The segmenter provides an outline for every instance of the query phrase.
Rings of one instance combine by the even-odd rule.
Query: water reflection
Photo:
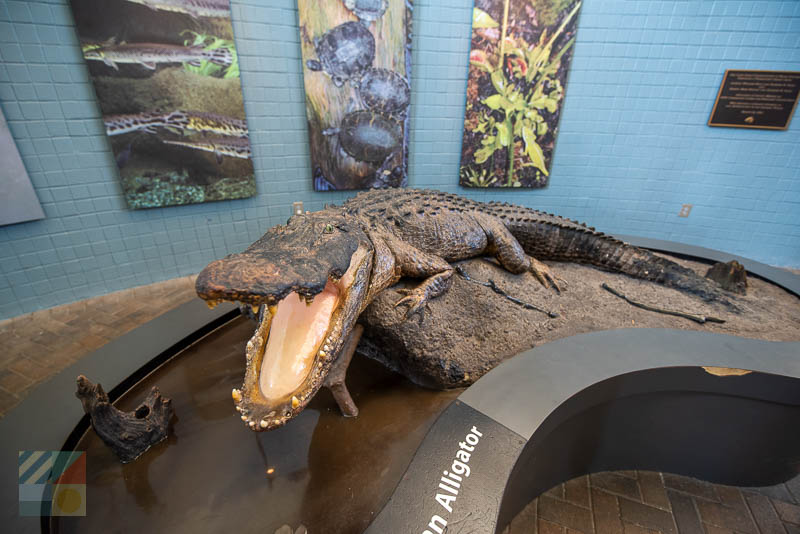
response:
[[[230,398],[231,388],[240,386],[244,372],[244,347],[253,327],[247,320],[238,320],[208,336],[140,384],[116,404],[121,409],[132,409],[155,383],[166,397],[172,398],[177,416],[170,437],[131,463],[123,466],[92,432],[84,436],[77,449],[87,450],[87,517],[53,518],[54,531],[69,533],[163,532],[184,533],[230,531],[270,533],[286,525],[296,528],[302,524],[311,532],[359,533],[363,531],[391,494],[425,433],[438,414],[458,395],[459,391],[437,392],[422,389],[368,359],[355,357],[348,378],[348,385],[361,411],[356,419],[343,418],[328,390],[322,390],[301,414],[284,427],[265,433],[253,433],[242,424]]]
[[[304,482],[308,479],[309,451],[312,441],[312,435],[319,419],[319,411],[311,409],[306,409],[291,422],[291,427],[285,426],[269,432],[259,433],[253,433],[253,438],[257,445],[258,452],[263,461],[263,472],[268,482],[268,487],[272,490],[274,480],[278,478],[286,478],[293,482]]]
[[[149,480],[150,465],[166,452],[167,448],[177,445],[179,439],[174,433],[170,433],[167,439],[155,445],[135,461],[121,466],[123,480],[128,493],[132,495],[138,507],[152,513],[157,513],[164,510],[164,503],[160,501]],[[172,425],[178,421],[173,418]]]

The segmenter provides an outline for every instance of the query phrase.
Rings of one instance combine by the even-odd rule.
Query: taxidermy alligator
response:
[[[275,226],[245,251],[208,264],[195,281],[197,293],[211,305],[223,299],[251,305],[258,316],[258,327],[246,347],[247,364],[243,387],[231,393],[243,421],[253,430],[268,430],[282,425],[301,411],[322,385],[330,388],[343,414],[354,417],[358,411],[344,384],[345,373],[363,328],[356,320],[376,295],[405,277],[424,279],[416,288],[400,290],[405,296],[395,304],[408,307],[406,317],[423,312],[427,302],[448,290],[454,271],[453,262],[482,255],[492,256],[511,273],[531,272],[543,285],[558,288],[556,276],[539,260],[574,261],[660,283],[711,301],[730,304],[714,283],[675,263],[564,218],[509,204],[475,202],[455,195],[432,191],[403,189],[365,191],[340,206],[291,217],[285,226]]]

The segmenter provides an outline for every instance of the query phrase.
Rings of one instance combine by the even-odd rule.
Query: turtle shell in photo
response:
[[[359,76],[372,65],[376,53],[375,39],[371,32],[362,24],[358,22],[348,22],[333,28],[314,41],[318,60],[307,60],[306,65],[312,71],[323,71],[329,75],[337,87],[341,86],[346,81]]]
[[[410,87],[405,78],[391,70],[379,68],[373,68],[366,71],[359,82],[358,89],[359,96],[366,107],[373,111],[390,114],[399,113],[405,110],[410,102]]]
[[[352,12],[364,23],[370,24],[369,23],[382,17],[388,6],[388,0],[344,0],[345,7]]]
[[[357,160],[375,163],[381,163],[401,146],[403,139],[403,129],[400,123],[378,113],[367,111],[356,111],[348,114],[343,118],[338,134],[340,145],[345,152]]]

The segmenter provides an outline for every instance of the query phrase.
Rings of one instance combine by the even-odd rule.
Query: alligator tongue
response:
[[[296,391],[310,373],[316,354],[327,333],[334,310],[339,299],[339,289],[329,280],[324,290],[315,296],[311,304],[307,304],[296,292],[292,292],[279,302],[271,323],[267,347],[264,354],[259,381],[262,393],[266,399],[280,399]]]

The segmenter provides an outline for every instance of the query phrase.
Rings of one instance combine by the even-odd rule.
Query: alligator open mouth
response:
[[[274,304],[276,297],[267,295],[247,298],[247,302],[258,314],[258,325],[246,348],[246,370],[242,388],[232,390],[232,396],[243,421],[252,429],[259,431],[268,430],[282,425],[301,411],[323,384],[326,377],[358,315],[370,267],[368,250],[360,247],[352,256],[349,267],[341,277],[330,274],[324,288],[311,295],[293,290]]]

